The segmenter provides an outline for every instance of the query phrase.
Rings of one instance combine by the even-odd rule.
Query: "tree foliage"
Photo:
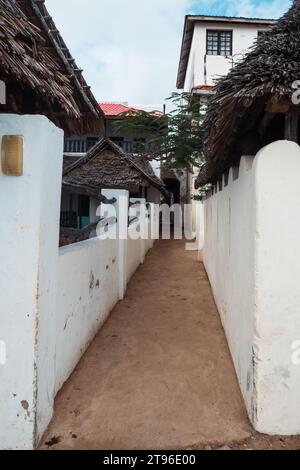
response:
[[[138,150],[142,153],[146,153],[150,159],[160,160],[164,166],[172,168],[178,168],[192,171],[192,167],[200,167],[203,162],[203,128],[202,124],[205,110],[200,105],[199,100],[188,93],[174,93],[171,98],[167,98],[172,103],[173,110],[166,114],[134,110],[122,114],[119,119],[115,124],[115,131],[119,133],[129,133],[137,136],[147,136],[146,143],[139,141]]]

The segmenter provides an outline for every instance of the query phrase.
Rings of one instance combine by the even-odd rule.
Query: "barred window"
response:
[[[86,141],[86,151],[89,151],[99,140],[99,138],[97,137],[88,137]]]
[[[207,30],[207,55],[211,55],[232,56],[232,31]]]

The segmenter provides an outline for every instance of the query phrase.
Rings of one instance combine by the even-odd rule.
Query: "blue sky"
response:
[[[125,101],[137,105],[148,105],[154,109],[161,107],[165,98],[176,90],[176,77],[185,15],[189,13],[196,14],[224,15],[271,18],[278,18],[289,8],[290,0],[148,0],[84,0],[84,9],[82,0],[45,0],[48,8],[77,62],[85,71],[85,76],[99,101]]]
[[[267,18],[278,18],[288,9],[291,2],[290,0],[226,0],[198,0],[193,3],[192,9],[195,14],[200,13],[214,15],[225,15]]]

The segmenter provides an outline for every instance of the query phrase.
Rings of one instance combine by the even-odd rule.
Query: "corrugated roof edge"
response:
[[[220,21],[241,22],[245,22],[257,24],[263,24],[267,23],[270,24],[274,24],[278,21],[277,19],[249,17],[235,17],[229,16],[223,15],[225,16],[211,15],[192,15],[188,14],[190,15],[186,15],[186,18],[197,19],[197,18],[202,21]]]

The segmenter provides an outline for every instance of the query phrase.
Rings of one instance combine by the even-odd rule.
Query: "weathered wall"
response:
[[[24,175],[19,177],[10,177],[0,173],[0,198],[2,221],[0,252],[1,265],[0,274],[1,295],[0,300],[0,339],[6,346],[7,359],[6,364],[0,366],[0,448],[28,449],[32,448],[51,418],[54,396],[53,389],[55,377],[54,362],[55,342],[56,263],[58,248],[60,194],[62,165],[63,133],[44,117],[32,116],[0,115],[0,141],[3,135],[22,135],[24,143]]]
[[[205,242],[203,258],[228,340],[241,388],[250,418],[255,428],[263,433],[300,434],[300,409],[298,405],[300,382],[300,368],[292,360],[292,343],[300,338],[300,292],[299,288],[300,268],[299,241],[300,219],[300,188],[298,180],[300,172],[300,148],[295,143],[280,141],[263,148],[255,158],[243,156],[239,169],[230,169],[228,184],[216,193],[205,202]]]
[[[142,254],[141,239],[139,238],[136,239],[137,229],[139,222],[134,222],[128,229],[127,257],[127,282],[129,282],[131,278],[143,260],[141,258]]]
[[[159,238],[159,215],[158,213],[159,207],[154,204],[155,203],[150,203],[147,210],[145,224],[145,231],[146,237],[144,241],[144,245],[145,255],[147,254],[149,250],[153,247],[154,243],[155,240]]]
[[[56,309],[56,378],[55,387],[56,393],[71,373],[92,339],[103,324],[114,306],[119,299],[118,288],[118,273],[117,240],[101,240],[95,238],[59,249],[58,274],[58,291]]]
[[[49,120],[41,116],[0,115],[0,144],[4,135],[22,135],[24,144],[24,174],[19,177],[6,176],[0,171],[0,196],[2,220],[0,251],[1,266],[0,273],[1,294],[0,299],[0,449],[34,449],[52,417],[55,394],[70,374],[89,343],[117,301],[123,298],[127,284],[127,265],[128,191],[105,191],[107,196],[116,198],[116,237],[112,239],[93,239],[59,249],[59,226],[63,153],[63,132],[55,127]],[[134,262],[130,276],[142,260],[144,243],[135,240]]]
[[[135,204],[129,208],[129,216],[131,220],[134,216],[137,220],[135,220],[129,225],[128,230],[127,256],[126,260],[127,268],[127,282],[129,282],[132,276],[140,264],[143,263],[148,249],[145,238],[148,236],[149,231],[146,205],[146,200],[142,198],[136,199],[131,197],[130,204]]]
[[[128,228],[128,191],[106,190],[102,193],[109,199],[116,199],[112,214],[105,204],[101,208],[102,216],[117,216],[117,224],[110,225],[106,240],[95,238],[64,247],[59,250],[58,269],[58,285],[56,311],[56,371],[55,392],[57,392],[70,375],[83,353],[107,318],[117,301],[123,298],[127,284],[139,266],[144,260],[146,253],[153,245],[150,229],[152,218],[146,219],[139,205],[133,207],[132,214],[137,215],[139,219]],[[138,226],[144,227],[145,240],[142,240]],[[111,235],[115,236],[119,239],[110,239]],[[94,203],[95,214],[98,212]],[[159,223],[156,218],[153,223]]]
[[[230,170],[228,185],[205,202],[205,243],[203,253],[203,259],[213,290],[218,309],[225,329],[236,368],[240,384],[249,410],[252,406],[253,388],[253,355],[252,351],[254,339],[254,277],[255,267],[254,262],[255,244],[254,184],[255,172],[246,169],[247,165],[251,165],[253,159],[243,157],[241,161],[239,176],[237,180],[233,181],[235,170]]]

